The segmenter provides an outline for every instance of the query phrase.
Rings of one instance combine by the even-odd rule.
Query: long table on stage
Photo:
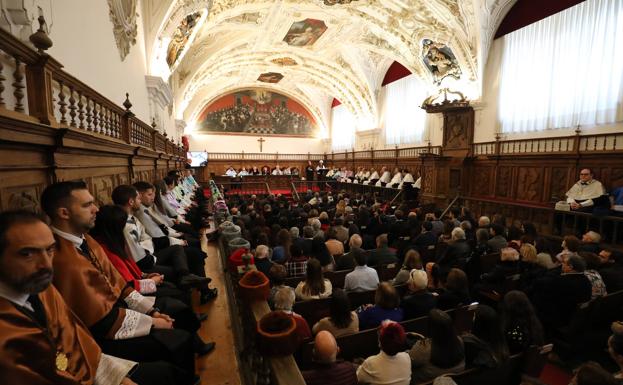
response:
[[[301,180],[300,176],[296,175],[250,175],[246,176],[235,177],[225,176],[215,176],[213,179],[217,184],[223,186],[227,190],[235,190],[248,191],[252,190],[258,193],[265,192],[268,187],[268,191],[283,190],[291,191],[293,182],[300,182]]]

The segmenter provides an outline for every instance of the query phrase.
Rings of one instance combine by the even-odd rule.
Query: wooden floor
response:
[[[230,317],[223,272],[217,248],[213,245],[209,244],[204,236],[202,240],[202,248],[208,255],[206,262],[206,275],[212,279],[211,286],[218,288],[219,296],[213,301],[205,305],[199,305],[196,297],[195,312],[208,313],[208,319],[202,323],[199,333],[203,340],[216,342],[216,349],[205,357],[200,357],[196,362],[196,368],[202,379],[201,385],[241,385],[238,360],[235,350]]]

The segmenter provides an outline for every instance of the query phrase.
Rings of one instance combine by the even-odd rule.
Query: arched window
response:
[[[623,120],[623,33],[623,0],[589,0],[573,7],[504,36],[500,76],[499,115],[502,131],[509,133],[573,127],[577,125],[590,125],[611,123]]]
[[[409,75],[393,82],[383,87],[383,123],[385,130],[385,140],[387,145],[396,145],[420,142],[422,138],[426,125],[426,112],[419,107],[426,97],[426,90],[420,79],[413,75]]]
[[[345,105],[341,104],[332,108],[331,113],[331,125],[332,147],[333,150],[348,150],[354,147],[354,140],[356,129],[356,122],[354,117],[351,112],[347,109]]]

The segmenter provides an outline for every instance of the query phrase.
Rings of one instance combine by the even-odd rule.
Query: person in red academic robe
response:
[[[52,385],[84,385],[175,384],[175,378],[179,374],[173,366],[163,362],[140,364],[104,354],[85,326],[67,306],[59,293],[51,283],[53,275],[52,263],[55,249],[55,239],[49,227],[35,214],[25,211],[0,212],[0,384]]]

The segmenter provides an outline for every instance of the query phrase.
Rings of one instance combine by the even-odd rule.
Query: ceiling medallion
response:
[[[282,80],[284,76],[280,73],[274,72],[266,72],[268,73],[263,73],[259,76],[257,80],[261,82],[268,83],[277,83],[281,80]]]
[[[276,64],[282,66],[294,66],[298,65],[297,61],[292,58],[288,57],[281,57],[270,60],[273,64]]]
[[[330,6],[332,6],[338,4],[342,5],[347,4],[349,4],[354,1],[359,1],[357,0],[324,0],[324,4]]]
[[[315,19],[306,19],[293,23],[291,26],[283,40],[289,45],[299,47],[310,46],[314,44],[327,29],[327,27],[324,21]]]
[[[450,76],[459,79],[462,73],[457,59],[452,51],[446,44],[436,43],[429,39],[424,39],[422,42],[422,59],[425,65],[428,69],[433,77],[435,85],[439,85],[445,77]]]

